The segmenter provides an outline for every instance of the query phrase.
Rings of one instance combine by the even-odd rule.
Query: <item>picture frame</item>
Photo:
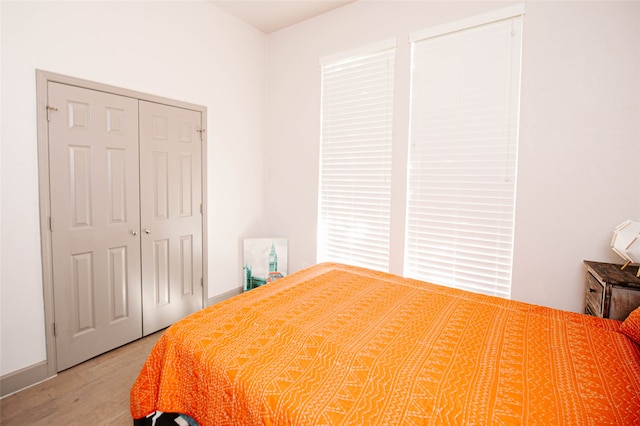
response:
[[[288,263],[288,239],[279,237],[277,238],[245,238],[244,241],[243,291],[247,291],[275,281],[287,275]]]

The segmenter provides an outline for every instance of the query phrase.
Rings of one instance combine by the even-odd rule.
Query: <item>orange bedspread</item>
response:
[[[640,424],[640,347],[618,332],[619,322],[475,294],[363,269],[335,264],[321,264],[212,306],[190,316],[169,328],[154,347],[131,392],[131,413],[137,419],[157,410],[187,414],[203,425],[247,424],[302,425],[331,424],[373,425],[448,424],[473,425],[524,424],[557,425]]]

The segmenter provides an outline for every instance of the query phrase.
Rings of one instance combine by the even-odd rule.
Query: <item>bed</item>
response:
[[[468,292],[347,265],[323,263],[311,267],[192,314],[166,330],[147,359],[131,391],[130,405],[133,418],[139,422],[155,413],[181,413],[190,421],[202,425],[495,425],[533,424],[548,425],[640,425],[640,309],[634,311],[624,323]]]

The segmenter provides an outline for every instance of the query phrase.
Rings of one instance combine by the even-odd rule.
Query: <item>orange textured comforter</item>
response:
[[[320,264],[197,312],[169,328],[156,344],[131,391],[131,413],[137,419],[155,411],[187,413],[202,425],[314,425],[318,424],[383,425],[437,424],[480,425],[517,424],[563,425],[640,424],[640,347],[617,331],[621,323],[452,289],[388,274],[336,264]]]

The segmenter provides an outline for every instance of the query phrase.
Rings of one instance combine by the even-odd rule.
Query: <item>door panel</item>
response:
[[[202,194],[202,142],[198,131],[201,126],[201,112],[144,101],[140,101],[140,150],[141,156],[140,171],[142,240],[143,290],[143,334],[146,335],[167,326],[202,307],[202,216],[201,212]]]
[[[57,363],[58,372],[142,336],[139,200],[138,100],[58,83],[48,82],[48,104],[58,109],[50,112],[49,132],[51,211],[53,228],[51,232]]]

